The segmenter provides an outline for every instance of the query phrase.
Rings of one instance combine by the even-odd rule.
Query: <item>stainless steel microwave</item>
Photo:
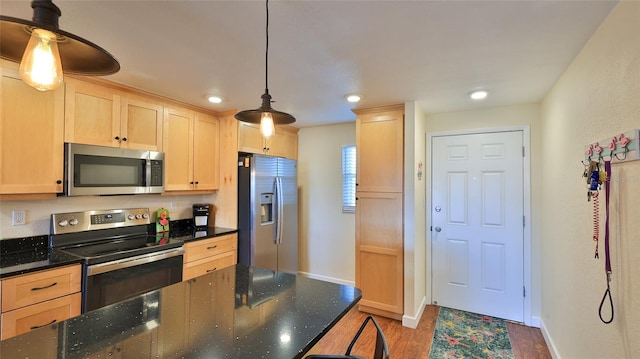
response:
[[[161,193],[164,191],[164,153],[160,152],[117,148],[70,143],[65,143],[65,182],[63,195],[68,196],[140,194]]]

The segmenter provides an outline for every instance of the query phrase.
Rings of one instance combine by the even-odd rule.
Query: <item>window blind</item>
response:
[[[356,146],[342,146],[342,175],[343,179],[342,192],[342,211],[346,213],[355,212],[356,198]]]

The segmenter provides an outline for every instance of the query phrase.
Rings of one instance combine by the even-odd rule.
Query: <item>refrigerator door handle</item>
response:
[[[273,183],[273,213],[274,218],[273,220],[274,224],[273,229],[273,236],[274,244],[278,244],[279,232],[280,228],[279,227],[280,218],[279,203],[279,194],[278,177],[275,177]]]
[[[277,230],[276,243],[281,245],[282,241],[283,232],[282,234],[283,226],[283,215],[284,207],[282,179],[280,177],[276,177],[277,191],[277,213],[278,211],[277,218]]]

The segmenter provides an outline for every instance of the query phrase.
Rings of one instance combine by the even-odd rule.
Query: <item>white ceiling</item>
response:
[[[372,1],[272,1],[269,5],[269,90],[275,101],[273,108],[296,116],[298,127],[353,121],[355,117],[343,96],[356,91],[365,98],[356,106],[361,108],[415,101],[428,113],[538,102],[542,99],[615,5],[616,1]],[[259,107],[265,79],[265,1],[178,1],[54,0],[61,10],[60,28],[94,42],[114,55],[121,63],[121,71],[106,78],[111,80],[214,110],[238,109],[245,110]],[[0,0],[0,14],[27,19],[33,17],[29,0]],[[487,89],[491,95],[484,102],[473,102],[466,95],[474,89]],[[222,104],[212,105],[205,100],[208,94],[217,94],[226,98]]]

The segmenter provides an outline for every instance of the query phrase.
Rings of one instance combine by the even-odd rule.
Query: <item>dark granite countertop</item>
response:
[[[49,249],[48,242],[48,235],[30,237],[15,239],[8,239],[0,241],[0,278],[4,278],[16,275],[57,267],[78,263],[81,263],[81,259],[66,253],[56,250]]]
[[[4,278],[36,271],[46,269],[77,263],[81,263],[81,259],[58,250],[49,248],[49,236],[45,235],[41,235],[26,238],[4,239],[0,241],[0,278]],[[171,230],[169,233],[170,237],[181,240],[185,242],[204,239],[237,232],[237,229],[218,227],[211,227],[204,229],[194,230],[192,226],[192,219],[171,222]]]
[[[136,358],[301,358],[361,297],[360,290],[353,287],[315,280],[301,276],[241,265],[235,265],[118,303],[2,341],[0,345],[0,358],[74,358],[118,356]]]
[[[170,227],[170,237],[180,239],[186,242],[196,240],[200,240],[233,233],[235,233],[239,230],[236,229],[220,227],[209,227],[198,229],[193,229],[192,220],[180,220],[175,222],[171,222]]]

